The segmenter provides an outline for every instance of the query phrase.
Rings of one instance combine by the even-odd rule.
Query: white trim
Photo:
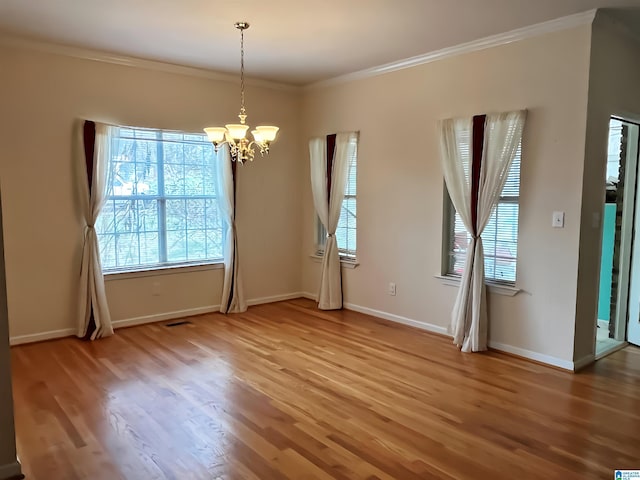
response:
[[[412,57],[309,84],[303,87],[289,84],[257,79],[245,79],[248,85],[293,92],[322,88],[380,75],[467,53],[490,48],[553,32],[560,31],[592,23],[596,15],[596,9],[559,18],[453,46]],[[46,42],[5,34],[0,36],[0,46],[23,49],[87,60],[207,79],[219,81],[237,83],[237,76],[197,67],[191,67],[159,61],[149,60],[95,50]]]
[[[247,303],[249,306],[253,306],[262,304],[271,303],[288,300],[299,298],[304,296],[304,294],[300,292],[295,292],[293,293],[286,294],[264,297],[260,297],[248,300]]]
[[[112,321],[114,329],[123,328],[152,323],[215,312],[219,312],[221,305],[211,305],[206,306],[154,314]],[[11,346],[61,338],[72,336],[76,335],[76,329],[71,328],[52,331],[11,337],[10,342]],[[260,297],[248,300],[248,305],[252,306],[266,303],[270,303],[298,298],[305,295],[300,292],[293,292],[293,293],[264,297]]]
[[[394,322],[414,327],[433,333],[449,336],[447,332],[447,328],[441,326],[428,323],[389,313],[349,303],[345,303],[344,308]]]
[[[532,351],[489,340],[488,345],[492,349],[508,353],[556,367],[570,371],[574,371],[575,366],[573,361],[566,360]]]
[[[348,303],[345,303],[344,308],[351,310],[356,311],[395,322],[415,327],[420,329],[450,337],[446,327],[439,326],[381,311]],[[570,371],[574,371],[574,363],[554,357],[500,343],[489,341],[489,346],[493,349],[517,355],[526,359],[533,360],[549,365],[555,366]]]
[[[147,268],[143,270],[131,270],[109,271],[103,273],[105,282],[129,279],[133,278],[150,277],[175,274],[183,274],[201,271],[206,271],[220,269],[224,269],[224,264],[221,260],[214,263],[208,263],[173,265],[169,265]]]
[[[631,292],[631,282],[634,263],[633,259],[634,241],[634,229],[636,202],[638,158],[638,127],[633,127],[628,129],[627,147],[624,172],[623,209],[621,224],[621,232],[619,259],[618,264],[619,268],[617,296],[617,306],[614,317],[609,320],[615,322],[614,331],[616,340],[623,341],[627,336],[628,318],[630,307],[629,296]],[[604,209],[601,216],[604,218]],[[636,308],[631,304],[632,309]]]
[[[510,353],[525,358],[571,371],[579,370],[596,359],[591,355],[574,362],[568,361],[531,351],[496,342],[489,341],[489,347],[499,351]],[[207,306],[181,310],[114,321],[113,325],[115,329],[181,318],[219,311],[219,305]],[[343,308],[366,314],[371,316],[414,327],[433,333],[450,336],[445,327],[350,303],[345,303]],[[65,329],[10,338],[11,346],[75,335],[76,329]],[[287,300],[303,297],[312,300],[317,300],[316,295],[309,292],[294,292],[294,293],[264,297],[253,298],[247,302],[250,306]],[[618,348],[626,346],[626,342]]]
[[[238,77],[233,74],[228,74],[202,68],[192,67],[110,53],[102,51],[57,44],[14,36],[5,34],[0,36],[0,46],[24,49],[45,53],[124,66],[207,79],[211,80],[234,83],[238,83]],[[301,87],[293,85],[264,80],[247,78],[244,82],[248,85],[293,92],[301,91]]]
[[[127,319],[117,320],[112,322],[114,329],[129,327],[145,324],[187,317],[220,311],[220,305],[209,305],[211,306],[206,306],[180,310],[131,318]]]
[[[211,305],[209,306],[199,307],[163,313],[144,316],[114,321],[113,324],[114,329],[139,325],[175,319],[216,312],[220,311],[220,305]],[[266,297],[261,297],[248,300],[247,303],[250,306],[287,300],[301,297],[302,293],[297,292],[293,293]]]
[[[21,477],[22,475],[21,467],[20,463],[16,460],[15,462],[8,464],[0,465],[0,480],[9,479],[16,477]]]
[[[596,9],[559,18],[506,32],[420,55],[367,69],[343,75],[308,85],[303,89],[310,90],[332,86],[372,77],[405,69],[464,54],[507,44],[525,39],[563,30],[574,28],[592,23],[596,14]]]
[[[10,337],[10,345],[12,346],[43,341],[67,337],[71,336],[75,334],[77,330],[73,328],[66,328],[68,329],[63,329],[38,333],[22,335]]]
[[[489,292],[491,293],[508,296],[514,296],[523,290],[513,286],[496,283],[493,283],[489,281],[485,281],[485,284]],[[460,283],[460,277],[449,275],[434,275],[434,278],[440,280],[443,285],[459,287]]]
[[[574,366],[573,371],[577,371],[595,362],[596,358],[593,354],[589,354],[576,361],[574,361]]]
[[[620,342],[610,347],[595,355],[590,354],[592,361],[599,360],[611,354],[628,346],[630,344],[626,341],[618,341]],[[579,361],[583,361],[586,357],[585,357]]]
[[[571,371],[578,368],[582,368],[582,365],[569,361],[546,355],[520,348],[496,342],[489,341],[489,345],[492,349],[513,354],[526,359],[532,360]],[[451,337],[448,333],[446,327],[439,326],[381,311],[349,303],[345,303],[344,308],[391,321],[411,326],[434,333],[445,335]],[[302,296],[315,301],[316,296],[308,292],[303,292]]]

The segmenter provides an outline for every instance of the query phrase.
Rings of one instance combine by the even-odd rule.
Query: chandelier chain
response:
[[[244,73],[244,28],[240,29],[241,33],[241,104],[240,115],[246,115],[245,104],[245,96]],[[244,123],[244,121],[241,122]]]

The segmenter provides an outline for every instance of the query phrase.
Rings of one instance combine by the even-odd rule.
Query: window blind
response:
[[[341,256],[349,258],[355,258],[357,246],[357,141],[353,140],[354,147],[352,156],[348,160],[349,164],[347,180],[343,202],[336,232],[336,239]],[[320,221],[317,218],[318,232],[318,241],[319,249],[323,251],[326,240],[326,230]]]
[[[491,215],[482,235],[485,258],[485,278],[498,282],[515,283],[516,274],[518,229],[521,152],[521,145],[519,145],[499,200]],[[449,239],[449,257],[448,274],[461,275],[464,268],[467,247],[471,239],[471,235],[467,233],[459,214],[455,210],[450,201],[450,209],[454,212]],[[469,150],[469,137],[462,135],[459,140],[458,146],[465,162],[465,171],[467,175],[471,160]]]

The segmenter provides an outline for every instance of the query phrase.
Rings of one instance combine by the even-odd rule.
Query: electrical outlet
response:
[[[388,294],[392,296],[395,296],[396,294],[396,285],[394,282],[390,282],[388,285]]]
[[[154,281],[152,284],[152,296],[161,296],[161,285],[159,281]]]

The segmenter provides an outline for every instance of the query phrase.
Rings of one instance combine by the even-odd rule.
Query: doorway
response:
[[[611,117],[609,124],[609,136],[606,175],[606,193],[602,221],[602,239],[600,281],[598,301],[598,318],[596,332],[596,359],[623,347],[626,342],[640,344],[640,235],[634,235],[635,226],[640,224],[640,207],[637,193],[638,175],[638,145],[640,128],[638,124],[618,117]]]

